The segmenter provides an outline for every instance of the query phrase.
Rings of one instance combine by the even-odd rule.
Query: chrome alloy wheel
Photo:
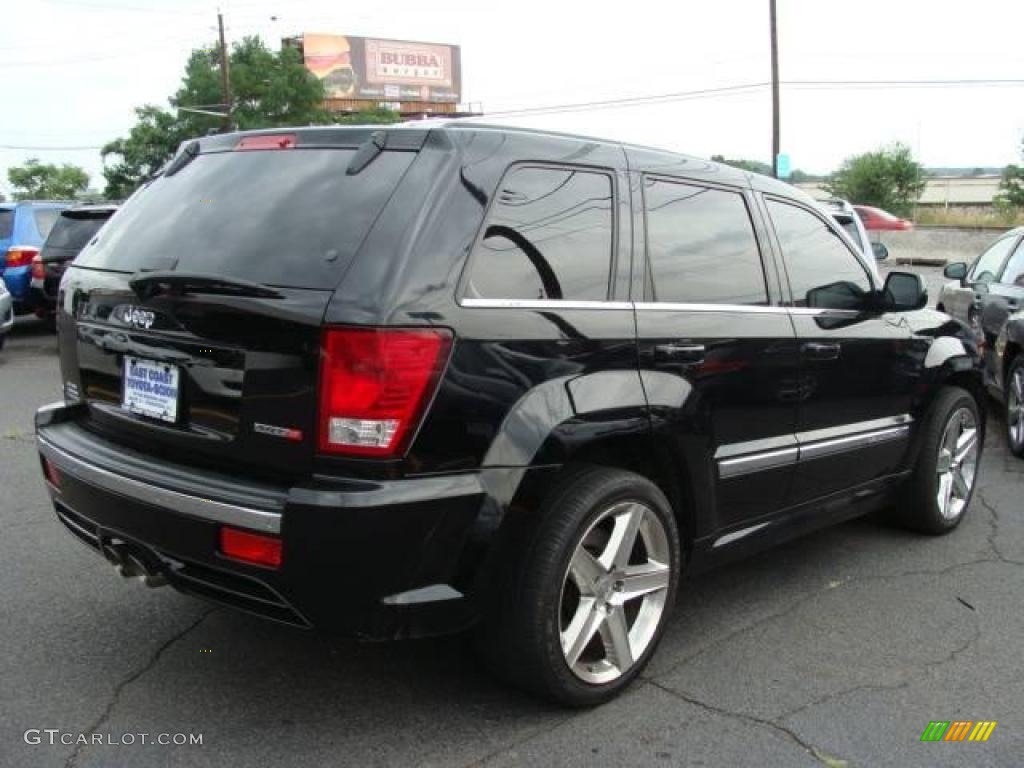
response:
[[[958,518],[964,510],[976,477],[979,448],[979,431],[974,414],[967,408],[960,408],[951,415],[943,432],[937,463],[937,500],[940,512],[948,521]]]
[[[559,609],[561,647],[566,664],[579,679],[592,684],[604,684],[616,679],[629,670],[651,643],[665,611],[671,572],[670,545],[664,525],[650,508],[638,502],[620,502],[608,508],[591,524],[576,547],[563,580]]]
[[[1017,367],[1008,383],[1007,394],[1007,419],[1008,433],[1012,446],[1018,449],[1024,444],[1024,367]]]

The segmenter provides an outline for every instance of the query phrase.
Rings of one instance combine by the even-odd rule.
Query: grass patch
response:
[[[1024,211],[1004,211],[990,208],[984,209],[946,208],[918,208],[913,218],[915,224],[921,226],[936,226],[1003,229],[1024,225]]]

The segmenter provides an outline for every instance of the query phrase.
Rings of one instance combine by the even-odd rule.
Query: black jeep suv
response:
[[[634,679],[652,654],[676,599],[681,574],[880,507],[923,533],[945,533],[961,521],[976,483],[984,424],[978,349],[968,327],[925,307],[920,278],[893,272],[882,287],[849,239],[813,201],[782,183],[698,159],[608,141],[475,125],[417,127],[295,129],[213,136],[186,144],[161,175],[130,199],[68,269],[60,286],[58,327],[65,399],[36,415],[41,466],[60,522],[129,575],[292,624],[373,639],[475,629],[482,653],[510,680],[563,702],[581,706],[607,700]]]

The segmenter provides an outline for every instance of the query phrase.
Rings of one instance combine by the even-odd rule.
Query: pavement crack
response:
[[[771,719],[763,718],[717,706],[701,700],[693,696],[664,685],[651,678],[645,678],[646,682],[664,692],[685,702],[709,712],[732,719],[769,728],[784,736],[804,750],[821,764],[833,768],[845,768],[848,762],[828,754],[814,745],[806,741],[794,730]]]
[[[997,537],[999,533],[999,526],[1000,516],[998,511],[995,506],[988,501],[984,494],[983,490],[979,488],[976,492],[976,496],[980,503],[988,511],[989,516],[986,521],[989,526],[990,531],[986,538],[987,542],[995,557],[1001,562],[1014,565],[1024,565],[1024,561],[1016,560],[1005,555],[999,547],[997,541]]]
[[[218,608],[214,607],[202,613],[199,617],[184,628],[173,635],[158,647],[143,666],[117,684],[103,712],[84,732],[88,734],[94,733],[109,720],[124,690],[146,673],[155,667],[165,652],[173,645],[195,629]],[[64,768],[73,768],[89,744],[79,744],[65,762]]]

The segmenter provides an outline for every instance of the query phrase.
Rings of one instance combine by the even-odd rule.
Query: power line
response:
[[[34,146],[12,145],[0,145],[0,150],[38,151],[77,151],[100,150],[103,145],[89,146]]]

